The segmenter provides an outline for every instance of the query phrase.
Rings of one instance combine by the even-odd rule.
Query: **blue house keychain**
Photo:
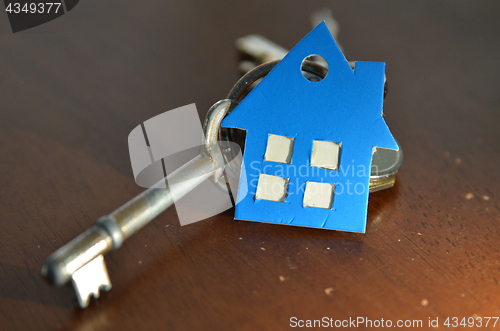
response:
[[[375,147],[399,150],[398,146],[383,118],[384,76],[385,63],[357,62],[353,70],[331,35],[325,23],[321,23],[293,48],[285,57],[241,103],[223,120],[222,127],[247,130],[243,166],[246,176],[240,176],[240,192],[244,189],[249,191],[242,197],[237,198],[235,219],[358,232],[365,232],[372,156]],[[320,81],[309,81],[301,70],[303,61],[310,55],[320,55],[328,64],[328,74]]]

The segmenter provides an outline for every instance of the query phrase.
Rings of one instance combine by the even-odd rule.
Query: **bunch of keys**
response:
[[[112,287],[102,255],[121,247],[124,241],[172,205],[175,199],[180,198],[211,177],[219,184],[224,182],[224,166],[231,152],[223,142],[230,140],[243,144],[245,150],[243,163],[247,165],[256,158],[262,160],[258,187],[249,188],[245,198],[238,197],[235,218],[274,223],[363,232],[366,221],[366,208],[368,193],[391,187],[394,183],[396,173],[402,162],[402,153],[382,120],[381,103],[385,94],[385,77],[380,65],[364,65],[358,62],[355,70],[351,69],[324,23],[321,23],[307,36],[280,62],[281,54],[266,57],[269,61],[249,70],[234,86],[227,98],[216,103],[209,110],[203,125],[204,139],[199,155],[112,213],[97,220],[93,226],[49,256],[42,266],[41,273],[50,283],[59,286],[72,282],[80,308],[87,307],[91,296],[98,297],[100,290],[107,291]],[[271,104],[270,110],[261,110],[270,115],[275,108],[277,115],[298,106],[292,94],[280,99],[278,94],[302,84],[311,90],[307,98],[314,98],[325,91],[316,92],[312,89],[326,89],[338,98],[333,89],[335,76],[344,74],[354,90],[358,85],[350,82],[359,71],[360,79],[376,80],[361,99],[376,111],[367,117],[367,123],[376,123],[375,137],[380,129],[380,136],[376,142],[387,148],[375,148],[374,143],[368,142],[369,152],[350,151],[352,137],[366,144],[366,132],[344,134],[341,142],[337,133],[329,133],[326,122],[314,124],[318,129],[294,133],[294,116],[301,117],[302,125],[312,115],[323,110],[315,108],[319,101],[307,100],[311,114],[299,115],[290,111],[280,125],[273,116],[266,122],[271,128],[257,122],[263,119],[255,114],[256,121],[247,120],[246,143],[242,142],[239,120],[255,105],[262,105],[263,100]],[[309,167],[321,169],[332,177],[324,176],[315,181],[295,175],[297,180],[302,180],[306,190],[292,194],[290,188],[293,175],[279,176],[272,172],[278,164],[290,168],[294,162],[305,162]],[[342,173],[342,164],[352,160],[361,160],[371,166],[369,174],[359,175],[357,183],[368,183],[367,191],[352,197],[342,194],[335,188],[355,177]],[[264,44],[273,45],[261,37],[250,36],[238,42],[240,50],[251,55]],[[325,56],[330,69],[328,73],[322,63],[307,60],[303,53],[310,50]],[[352,113],[347,113],[344,123],[346,132],[352,132]],[[349,214],[353,217],[345,220],[346,201],[352,201],[355,210]],[[262,81],[246,98],[240,100],[252,84],[263,77]],[[320,197],[309,188],[314,187],[327,188],[327,195]],[[356,104],[351,110],[359,117],[365,111]],[[264,134],[260,139],[253,136],[258,130],[253,127],[256,123]],[[277,191],[266,192],[264,183],[277,186]],[[267,46],[257,52],[259,56],[254,58],[258,63]],[[310,132],[316,140],[301,139]],[[343,114],[342,110],[333,107],[333,114]],[[350,93],[349,86],[339,89],[344,93]],[[301,60],[297,72],[292,72],[296,66],[297,59]],[[259,216],[263,210],[270,216]],[[270,101],[270,96],[275,96],[276,102]]]

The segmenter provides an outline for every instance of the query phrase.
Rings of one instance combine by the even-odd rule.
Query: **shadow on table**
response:
[[[43,280],[38,269],[33,269],[23,266],[19,266],[8,263],[0,262],[0,268],[4,275],[1,281],[0,296],[6,298],[10,298],[23,301],[28,301],[50,306],[70,307],[74,306],[71,300],[71,290],[69,287],[57,289],[52,287]]]

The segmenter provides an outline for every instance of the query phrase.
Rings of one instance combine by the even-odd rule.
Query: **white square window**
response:
[[[294,138],[287,137],[273,134],[269,134],[266,152],[265,155],[264,160],[274,162],[285,163],[290,164],[293,152]]]
[[[311,166],[327,169],[331,170],[338,171],[338,169],[341,147],[341,143],[337,143],[326,141],[319,141],[315,140],[313,143],[313,149],[311,159]]]
[[[256,199],[272,201],[279,202],[284,202],[287,195],[287,190],[289,179],[271,175],[261,174],[259,180],[258,187],[257,185]]]
[[[306,186],[303,203],[303,207],[311,207],[328,209],[332,209],[333,202],[334,196],[335,185],[327,183],[313,182],[306,182]]]

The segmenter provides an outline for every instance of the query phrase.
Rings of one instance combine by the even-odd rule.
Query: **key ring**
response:
[[[233,87],[226,98],[233,100],[237,102],[241,101],[240,98],[246,90],[250,86],[259,79],[264,77],[282,60],[276,60],[264,63],[254,68],[241,77]],[[303,70],[316,75],[321,78],[326,77],[327,71],[324,67],[317,63],[306,59],[303,63]]]

